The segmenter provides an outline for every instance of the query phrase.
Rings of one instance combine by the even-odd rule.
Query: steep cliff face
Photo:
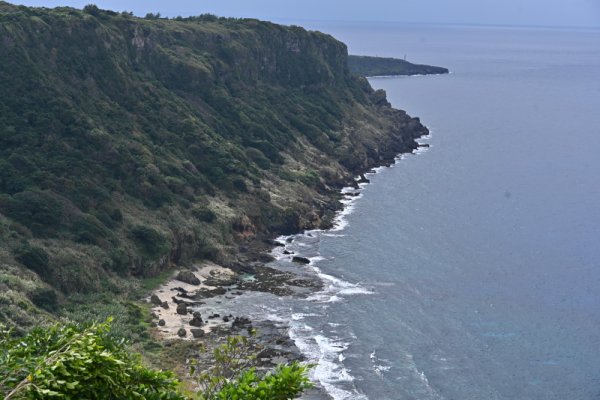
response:
[[[427,132],[418,120],[390,107],[382,93],[373,91],[366,80],[348,73],[346,46],[325,34],[253,20],[220,19],[210,16],[174,20],[142,19],[88,7],[83,11],[68,8],[38,9],[14,6],[0,2],[0,274],[0,319],[22,325],[32,321],[40,311],[31,304],[52,309],[76,294],[101,291],[128,292],[133,276],[151,276],[176,263],[208,258],[226,263],[234,260],[239,243],[324,224],[338,206],[335,193],[356,173],[391,160],[396,153],[415,148],[414,138]]]

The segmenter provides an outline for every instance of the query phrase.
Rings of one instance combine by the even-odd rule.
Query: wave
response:
[[[315,334],[314,329],[306,324],[295,321],[291,323],[290,336],[294,341],[302,353],[306,355],[308,359],[317,362],[317,364],[310,374],[311,379],[319,383],[334,400],[365,400],[369,399],[365,395],[358,393],[353,384],[354,378],[348,369],[343,366],[342,362],[344,358],[343,352],[348,349],[349,343],[336,339],[332,339],[327,337],[320,333]]]

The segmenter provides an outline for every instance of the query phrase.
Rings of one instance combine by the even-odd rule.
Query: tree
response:
[[[100,9],[94,4],[87,4],[83,9],[83,11],[87,13],[96,17],[98,17],[100,14]]]

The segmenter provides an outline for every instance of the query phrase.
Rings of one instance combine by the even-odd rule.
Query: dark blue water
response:
[[[432,132],[429,151],[407,157],[373,175],[339,231],[297,237],[290,249],[315,258],[313,264],[326,280],[326,290],[306,300],[263,300],[264,310],[293,321],[291,331],[301,347],[320,363],[313,375],[338,399],[570,399],[600,399],[600,32],[472,27],[322,25],[313,27],[330,33],[348,43],[351,53],[401,57],[451,68],[451,75],[371,79],[372,86],[385,89],[393,105],[421,118]]]

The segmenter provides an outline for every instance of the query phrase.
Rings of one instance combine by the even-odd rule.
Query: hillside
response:
[[[337,192],[358,173],[391,160],[398,153],[417,147],[413,139],[427,132],[418,120],[390,107],[383,91],[373,91],[367,81],[348,72],[346,46],[325,34],[248,19],[224,19],[208,15],[184,19],[137,18],[88,6],[85,10],[28,8],[0,2],[0,253],[0,322],[23,328],[58,315],[85,318],[80,309],[93,302],[90,314],[136,315],[127,300],[140,290],[140,279],[157,276],[174,265],[189,265],[193,260],[208,259],[228,266],[257,256],[250,249],[277,235],[327,225],[339,205]]]
[[[445,74],[450,73],[448,69],[441,67],[419,64],[414,64],[402,59],[378,57],[349,55],[348,60],[348,65],[351,72],[361,76],[385,76],[408,75],[418,75]]]

